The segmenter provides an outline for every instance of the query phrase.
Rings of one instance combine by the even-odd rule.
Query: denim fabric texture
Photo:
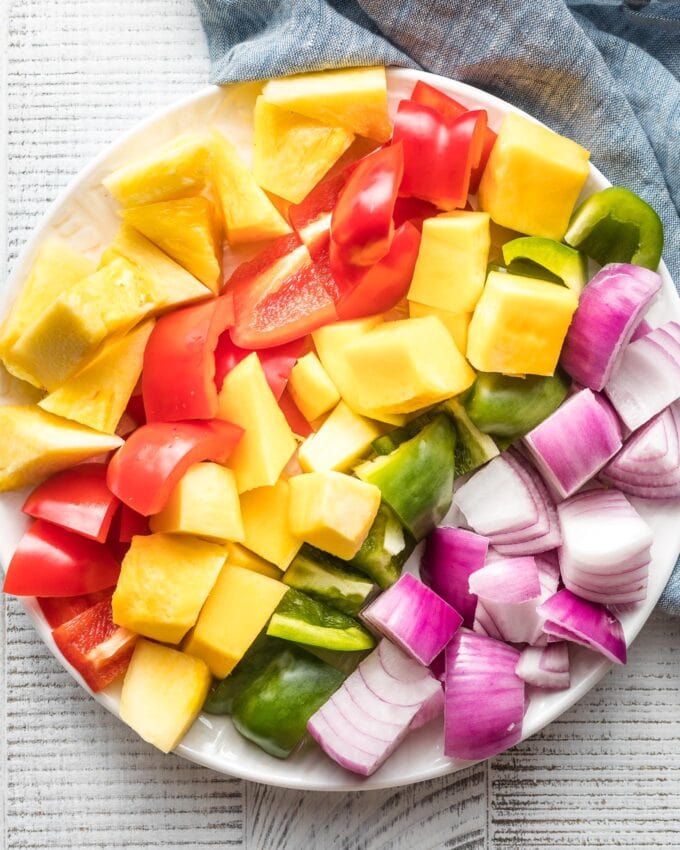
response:
[[[513,103],[589,149],[593,163],[615,184],[627,186],[645,198],[661,215],[665,228],[664,258],[677,287],[680,283],[680,4],[675,0],[544,0],[356,0],[195,0],[209,43],[212,83],[270,78],[312,69],[378,64],[420,68],[469,83]],[[680,561],[659,603],[666,612],[680,615]]]

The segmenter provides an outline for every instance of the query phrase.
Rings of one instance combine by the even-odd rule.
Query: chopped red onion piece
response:
[[[443,687],[440,686],[437,690],[433,692],[432,696],[425,701],[411,722],[410,729],[415,730],[429,723],[443,714],[445,701]]]
[[[534,646],[529,646],[522,651],[516,669],[516,674],[527,683],[537,687],[549,689],[567,689],[570,684],[569,659],[567,642],[557,642],[542,647]]]
[[[566,372],[580,384],[593,390],[601,391],[616,367],[622,352],[647,308],[661,288],[661,277],[655,272],[639,266],[620,263],[606,265],[594,277],[583,291],[565,339],[560,362]]]
[[[631,335],[630,342],[633,342],[645,336],[653,329],[651,324],[647,320],[642,318]]]

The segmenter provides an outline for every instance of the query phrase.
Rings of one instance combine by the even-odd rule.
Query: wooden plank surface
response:
[[[612,671],[588,697],[545,731],[508,754],[453,776],[402,789],[361,794],[312,794],[273,789],[223,777],[172,756],[162,756],[141,741],[84,694],[42,646],[16,602],[3,600],[0,621],[4,639],[0,655],[4,685],[0,699],[0,779],[2,783],[2,849],[117,850],[242,847],[251,850],[364,850],[454,848],[495,850],[585,847],[680,847],[680,623],[656,615],[633,647],[629,667]],[[6,191],[0,191],[0,272],[3,278],[41,213],[70,177],[107,142],[158,107],[206,83],[207,62],[201,29],[190,0],[0,0],[0,160]]]

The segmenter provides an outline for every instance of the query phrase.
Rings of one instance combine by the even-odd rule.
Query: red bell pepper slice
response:
[[[22,508],[23,512],[37,519],[43,519],[96,541],[105,543],[115,511],[119,503],[106,484],[106,464],[86,463],[57,473],[36,488],[27,499]]]
[[[35,520],[21,539],[7,570],[3,590],[7,593],[19,596],[43,596],[64,597],[92,593],[115,585],[120,571],[120,566],[107,547],[100,543],[86,538],[43,520]]]
[[[381,261],[370,267],[352,265],[345,262],[342,255],[333,253],[333,243],[331,243],[331,267],[335,278],[342,291],[337,307],[338,317],[344,320],[386,312],[395,306],[407,293],[411,283],[420,244],[421,235],[418,229],[409,222],[405,222],[396,232],[388,253]]]
[[[279,399],[279,406],[283,413],[290,427],[294,434],[304,439],[312,434],[314,430],[297,406],[287,389],[285,389]]]
[[[337,290],[326,262],[313,260],[307,248],[295,234],[281,237],[251,260],[242,264],[234,271],[227,285],[233,296],[235,322],[230,332],[231,338],[238,346],[257,350],[282,345],[305,336],[312,331],[337,319],[335,305]]]
[[[158,320],[149,338],[144,355],[142,387],[147,422],[166,422],[215,418],[218,404],[215,382],[215,362],[214,353],[220,336],[231,320],[231,305],[228,299],[221,297],[206,302],[184,308],[162,317]]]
[[[38,597],[37,601],[44,617],[49,625],[53,629],[72,619],[98,603],[103,599],[110,598],[112,589],[105,589],[94,593],[68,597]]]
[[[161,511],[176,484],[192,464],[206,460],[224,463],[241,437],[243,429],[229,422],[218,420],[163,423],[150,423],[136,430],[113,456],[108,468],[107,483],[112,492],[126,505],[145,517]]]
[[[469,110],[454,99],[424,81],[418,81],[411,95],[411,100],[430,107],[450,120],[457,118]],[[477,192],[481,178],[492,149],[497,137],[496,133],[487,126],[484,136],[484,140],[479,164],[472,170],[469,190],[472,195]]]
[[[393,142],[403,142],[404,156],[404,173],[400,193],[408,197],[416,197],[429,201],[446,210],[464,207],[468,196],[472,169],[479,164],[483,145],[486,126],[486,112],[482,110],[470,111],[451,121],[429,107],[405,99],[399,104],[394,129]]]
[[[299,238],[307,247],[312,257],[316,259],[327,250],[330,233],[331,216],[342,190],[355,167],[355,163],[351,163],[341,171],[324,179],[316,185],[304,199],[297,204],[291,204],[288,210],[289,219]]]
[[[407,221],[414,225],[419,231],[422,231],[422,225],[424,220],[435,216],[440,212],[437,207],[427,201],[417,198],[413,198],[399,197],[396,202],[394,210],[394,224],[395,230],[399,229]]]
[[[398,143],[379,149],[368,155],[357,164],[339,195],[331,220],[331,240],[336,250],[343,253],[347,262],[357,265],[368,266],[380,261],[388,252],[394,235],[393,213],[404,170],[404,158],[402,145]]]
[[[296,361],[302,354],[305,347],[305,341],[304,337],[283,345],[256,352],[259,358],[268,383],[274,395],[278,399],[284,390],[291,371]],[[215,375],[215,383],[218,389],[221,389],[225,376],[242,360],[254,350],[238,347],[231,339],[228,332],[224,332],[220,338],[215,353],[216,370]]]
[[[67,661],[81,676],[92,691],[100,691],[122,675],[126,670],[133,652],[138,635],[114,623],[112,617],[111,592],[108,597],[53,630],[52,634],[56,644]]]

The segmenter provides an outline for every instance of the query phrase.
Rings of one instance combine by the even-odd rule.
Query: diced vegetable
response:
[[[623,264],[613,264],[605,267],[593,278],[582,295],[566,337],[561,357],[561,366],[581,385],[600,391],[607,383],[615,370],[636,326],[661,287],[660,275],[641,267]]]
[[[442,685],[436,690],[425,700],[411,722],[409,728],[411,730],[415,730],[424,726],[443,715],[444,711],[445,701],[444,691]]]
[[[244,544],[250,550],[285,571],[302,545],[302,541],[292,533],[289,519],[290,509],[290,486],[289,481],[282,479],[270,487],[262,487],[241,494],[240,501],[245,537]]]
[[[455,471],[456,477],[467,474],[495,457],[499,454],[499,450],[492,438],[481,432],[471,420],[464,406],[457,399],[451,399],[442,405],[442,409],[452,416],[456,430]]]
[[[266,667],[273,657],[289,646],[284,642],[268,636],[263,631],[253,642],[240,661],[228,676],[223,679],[214,681],[203,707],[207,713],[218,715],[227,715],[231,714],[235,697]]]
[[[298,236],[308,249],[314,259],[319,259],[327,250],[329,245],[331,216],[340,194],[349,176],[354,168],[353,162],[338,172],[331,174],[318,183],[300,203],[290,205],[288,209],[288,217]]]
[[[308,437],[300,447],[298,456],[301,467],[307,472],[316,472],[326,470],[346,471],[361,457],[367,454],[373,442],[382,431],[376,423],[353,412],[344,401],[340,401],[316,432]]]
[[[433,408],[414,417],[405,423],[402,427],[392,430],[372,441],[372,446],[377,455],[387,455],[394,451],[398,446],[417,435],[425,426],[432,422],[438,412],[438,408]],[[444,403],[443,407],[448,403]]]
[[[110,597],[112,591],[110,588],[89,594],[84,594],[67,597],[38,597],[37,601],[44,617],[50,627],[54,629],[69,621],[98,603]]]
[[[555,278],[577,294],[581,292],[588,281],[586,257],[578,251],[552,239],[534,236],[532,237],[521,237],[507,242],[502,246],[503,258],[509,273],[528,275],[534,268],[538,273],[547,272],[547,279]]]
[[[360,549],[348,565],[371,577],[382,589],[386,589],[396,581],[415,546],[415,542],[411,536],[403,527],[395,512],[382,500],[380,507],[366,538]]]
[[[374,584],[359,573],[344,567],[344,562],[305,544],[286,571],[283,580],[285,584],[327,604],[340,611],[353,616],[356,616],[376,589]]]
[[[518,677],[528,684],[542,688],[558,690],[565,689],[570,686],[570,679],[568,645],[564,642],[556,642],[542,647],[534,646],[527,647],[522,651],[515,671]]]

